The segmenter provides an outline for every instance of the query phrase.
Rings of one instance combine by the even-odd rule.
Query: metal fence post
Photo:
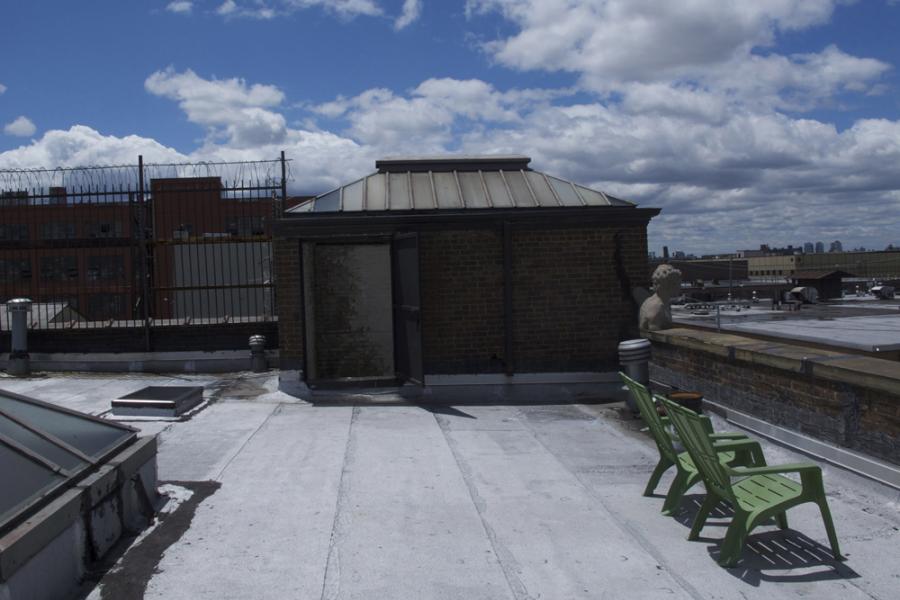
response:
[[[149,289],[148,256],[146,234],[146,224],[147,216],[145,202],[145,188],[143,158],[140,154],[138,160],[138,230],[141,267],[141,287],[142,301],[141,301],[144,324],[145,349],[148,353],[151,349],[149,301]]]

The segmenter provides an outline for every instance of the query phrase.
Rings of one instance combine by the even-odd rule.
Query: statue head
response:
[[[680,290],[682,275],[680,271],[668,264],[661,264],[655,270],[652,276],[652,281],[656,295],[666,302],[676,295]]]

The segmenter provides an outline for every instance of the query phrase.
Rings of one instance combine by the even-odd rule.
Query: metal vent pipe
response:
[[[16,376],[26,376],[30,374],[30,359],[27,349],[27,337],[28,315],[31,310],[32,300],[25,298],[18,298],[7,301],[7,307],[11,324],[11,350],[7,370],[8,374]]]

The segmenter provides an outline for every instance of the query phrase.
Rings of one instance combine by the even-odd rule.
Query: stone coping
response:
[[[684,328],[673,328],[659,331],[643,331],[642,335],[653,342],[704,352],[729,360],[766,366],[799,374],[881,391],[895,395],[900,394],[900,362],[790,344],[759,340],[730,333],[723,333]]]

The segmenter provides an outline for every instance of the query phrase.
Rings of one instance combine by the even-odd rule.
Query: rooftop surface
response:
[[[809,305],[803,305],[800,311],[772,311],[768,300],[739,312],[723,310],[720,315],[721,329],[726,332],[757,334],[789,340],[797,340],[873,352],[886,352],[900,349],[900,300],[858,300],[854,298],[845,302]],[[716,328],[716,310],[709,310],[707,315],[695,315],[688,309],[676,306],[672,312],[675,322]]]
[[[278,392],[275,376],[244,374],[223,376],[51,375],[26,380],[0,379],[3,388],[99,415],[108,411],[111,400],[149,385],[205,385],[208,403],[186,420],[130,422],[148,433],[160,433],[159,476],[171,497],[156,526],[136,540],[111,570],[95,574],[96,583],[84,592],[89,598],[341,598],[552,599],[579,598],[765,598],[897,598],[900,576],[896,553],[900,536],[900,492],[829,465],[822,465],[828,498],[847,563],[833,562],[816,507],[807,504],[789,511],[790,530],[761,526],[752,537],[739,568],[722,570],[714,561],[724,530],[721,518],[712,520],[696,543],[685,541],[691,519],[702,497],[702,485],[690,490],[686,509],[675,519],[659,515],[663,498],[640,496],[657,456],[651,441],[615,404],[414,406],[391,402],[391,396],[371,396],[375,402],[352,405],[312,405]],[[764,442],[769,464],[796,462],[806,458]]]

